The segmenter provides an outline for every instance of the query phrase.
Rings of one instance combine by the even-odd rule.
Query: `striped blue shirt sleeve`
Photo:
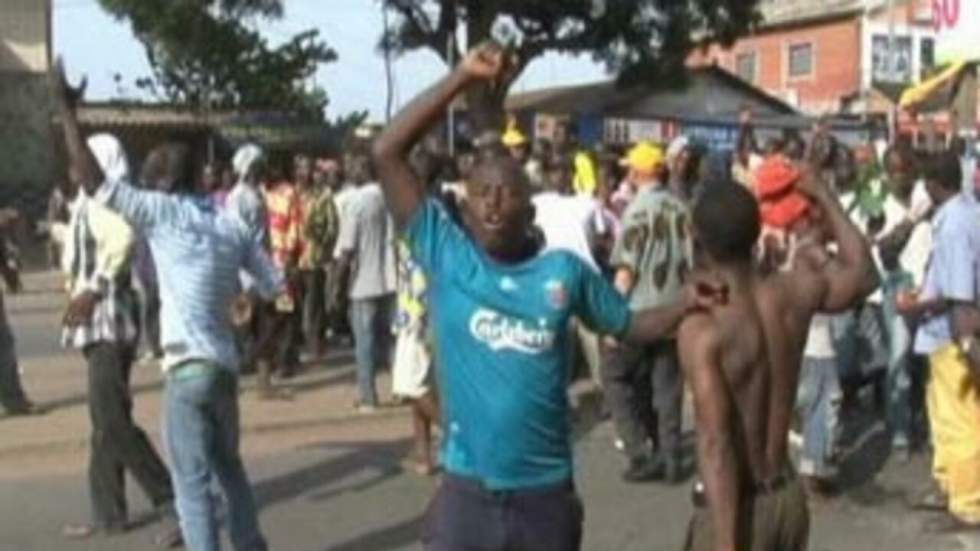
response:
[[[127,183],[121,181],[105,182],[100,188],[95,198],[121,215],[135,228],[144,232],[152,230],[156,226],[174,223],[179,219],[180,213],[179,203],[173,197],[163,193],[138,189]]]
[[[955,203],[948,213],[940,235],[936,242],[933,253],[934,281],[938,288],[940,296],[949,301],[974,302],[977,297],[977,280],[976,265],[977,253],[975,239],[976,229],[975,210]]]

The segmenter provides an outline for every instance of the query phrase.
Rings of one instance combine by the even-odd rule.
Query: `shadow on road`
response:
[[[884,469],[891,453],[891,443],[889,434],[879,416],[870,411],[862,409],[856,412],[854,416],[848,423],[848,432],[852,434],[843,452],[837,481],[840,493],[854,503],[866,507],[876,507],[887,503],[906,502],[906,490],[894,487],[886,488],[877,482],[877,477]]]
[[[354,379],[354,371],[349,367],[349,360],[346,356],[342,358],[328,360],[325,365],[318,364],[305,367],[301,375],[293,379],[279,382],[283,388],[287,388],[295,394],[301,394],[313,392],[341,384],[351,384]],[[341,363],[347,360],[348,363]]]
[[[420,516],[380,530],[373,531],[346,542],[326,548],[324,551],[361,551],[365,550],[380,551],[385,551],[393,549],[399,549],[418,541],[422,524],[422,517]]]
[[[337,385],[352,382],[354,375],[353,369],[345,369],[351,360],[350,354],[344,353],[331,358],[324,363],[318,363],[306,369],[303,374],[295,379],[280,383],[283,387],[288,388],[296,394],[310,393]],[[59,409],[68,408],[87,404],[88,397],[86,393],[81,393],[52,400],[39,404],[48,412]],[[164,385],[162,379],[131,386],[131,392],[134,397],[147,393],[162,392]],[[243,375],[241,379],[241,391],[249,391],[256,386],[254,375]]]
[[[87,394],[79,394],[49,401],[39,404],[46,412],[50,412],[54,410],[73,407],[88,404],[88,395]],[[163,386],[163,381],[156,381],[137,385],[131,387],[131,393],[133,397],[152,392],[158,392],[162,390]]]
[[[350,442],[318,445],[314,448],[345,450],[340,455],[280,476],[264,480],[255,485],[256,498],[260,509],[307,494],[312,501],[323,501],[344,493],[365,491],[403,473],[400,460],[407,455],[412,443],[408,438],[387,442]],[[318,490],[341,483],[349,478],[356,481],[318,492]],[[368,478],[363,481],[363,473],[368,473]]]

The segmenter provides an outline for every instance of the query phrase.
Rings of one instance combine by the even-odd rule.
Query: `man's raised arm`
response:
[[[873,292],[880,282],[871,253],[869,242],[861,232],[849,219],[837,198],[815,170],[807,169],[797,184],[797,189],[809,197],[821,210],[834,240],[838,247],[837,261],[826,265],[821,276],[825,285],[821,300],[817,306],[818,311],[832,313],[841,311],[853,306],[862,298]]]
[[[502,49],[496,44],[486,43],[471,51],[451,73],[416,98],[397,115],[375,142],[372,151],[373,159],[389,209],[398,226],[404,227],[421,203],[425,192],[424,184],[410,165],[408,158],[412,149],[424,135],[443,115],[454,98],[472,82],[482,79],[493,80],[501,76],[506,65]]]
[[[62,62],[59,58],[50,74],[50,84],[52,90],[55,110],[63,130],[68,157],[68,178],[69,184],[72,188],[81,187],[90,195],[94,195],[105,179],[100,167],[82,136],[78,123],[75,110],[85,86],[84,82],[79,90],[72,89],[67,83]]]

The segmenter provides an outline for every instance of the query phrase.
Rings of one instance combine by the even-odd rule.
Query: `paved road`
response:
[[[319,415],[327,399],[344,400],[330,374],[312,374],[327,381],[314,392],[279,410],[243,398],[243,423],[289,415],[303,409],[302,423],[245,434],[243,446],[262,509],[262,521],[273,548],[290,551],[390,551],[416,549],[421,516],[435,483],[404,471],[402,465],[408,446],[408,418],[396,411],[384,416],[363,418],[336,416],[324,424],[305,423],[310,415]],[[928,467],[922,456],[906,466],[888,463],[882,434],[867,426],[843,470],[848,492],[829,503],[813,507],[812,551],[857,551],[883,549],[902,551],[980,549],[980,541],[920,536],[922,517],[908,513],[903,502],[927,483]],[[585,551],[638,551],[677,550],[682,544],[691,509],[687,497],[689,486],[625,485],[618,478],[623,459],[611,447],[612,433],[608,423],[582,423],[577,446],[578,485],[586,505]],[[62,523],[84,520],[88,507],[84,476],[85,446],[25,456],[10,452],[0,457],[0,551],[47,551],[59,549],[86,551],[131,551],[150,548],[154,526],[143,526],[121,537],[67,546],[59,537]],[[85,435],[84,373],[76,355],[59,351],[55,340],[60,298],[50,293],[36,292],[11,300],[10,313],[17,333],[28,387],[36,398],[59,406],[51,415],[31,420],[0,419],[0,448],[16,444],[14,434],[64,432],[65,427]],[[154,429],[156,412],[140,405],[159,399],[159,388],[149,385],[137,399],[137,412],[145,428]],[[131,510],[137,518],[149,508],[139,491],[131,486]],[[34,289],[55,289],[50,277],[27,280]],[[148,368],[141,377],[150,382],[157,376]]]
[[[365,423],[343,436],[269,455],[258,452],[249,455],[249,467],[262,509],[262,522],[274,549],[301,551],[388,551],[418,549],[416,541],[424,508],[435,482],[403,471],[401,464],[408,444],[403,436],[381,441],[357,439],[356,433],[386,432],[404,424],[404,418],[389,418]],[[626,486],[617,479],[622,460],[610,445],[611,429],[603,423],[581,438],[577,448],[579,484],[587,509],[585,550],[594,551],[679,550],[691,509],[686,498],[687,486]],[[815,551],[858,551],[874,549],[905,551],[968,549],[957,539],[923,537],[917,532],[921,519],[906,512],[901,501],[914,487],[926,465],[922,460],[906,466],[890,468],[830,504],[815,507],[811,549]],[[151,548],[152,525],[117,538],[65,547],[59,536],[60,524],[81,518],[87,508],[82,473],[71,475],[0,480],[0,551],[75,549],[82,551],[125,551]],[[132,509],[137,516],[148,508],[142,496],[132,488]]]

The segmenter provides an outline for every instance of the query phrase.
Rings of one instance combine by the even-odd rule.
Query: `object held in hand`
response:
[[[896,308],[901,313],[907,313],[915,308],[919,300],[918,291],[914,290],[908,290],[904,291],[900,291],[896,296]]]
[[[238,328],[242,328],[247,326],[251,323],[254,316],[255,303],[247,294],[243,294],[236,297],[231,306],[230,316],[233,327]]]

